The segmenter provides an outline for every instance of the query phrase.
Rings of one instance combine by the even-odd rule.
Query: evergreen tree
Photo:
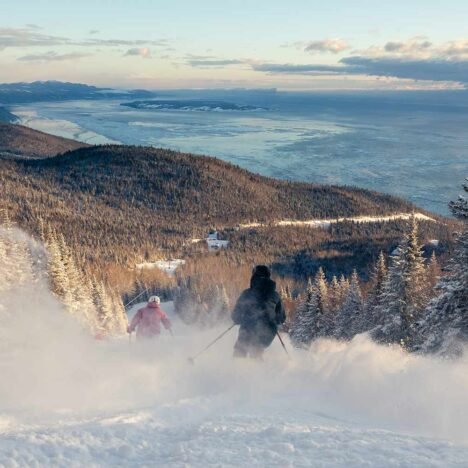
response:
[[[73,303],[73,299],[69,282],[58,239],[55,232],[48,227],[46,245],[49,253],[48,262],[48,273],[51,290],[55,295],[66,307],[70,309]]]
[[[342,274],[340,277],[339,283],[340,287],[340,304],[343,304],[348,292],[350,284],[349,285],[349,280]]]
[[[415,347],[426,352],[440,352],[446,354],[457,354],[461,352],[460,344],[468,341],[468,194],[449,204],[453,215],[463,221],[464,225],[463,231],[457,236],[457,245],[453,256],[447,268],[448,274],[439,281],[437,289],[441,291],[440,295],[431,301],[427,309],[425,317],[421,322],[419,329],[421,336],[421,343]],[[464,186],[464,191],[468,193],[468,179]]]
[[[0,280],[0,290],[8,290],[24,284],[32,285],[36,280],[36,275],[33,267],[34,263],[31,254],[27,240],[19,231],[15,230],[6,210],[0,210],[0,269],[1,273]]]
[[[328,290],[328,285],[323,269],[320,267],[316,275],[315,280],[315,286],[317,290],[317,296],[318,302],[317,306],[321,313],[325,314],[329,313],[330,309],[329,295]]]
[[[313,331],[314,311],[316,308],[317,301],[315,288],[311,280],[309,278],[304,298],[300,301],[295,313],[294,318],[289,331],[290,337],[292,342],[295,347],[304,348],[308,347],[313,339]]]
[[[366,304],[365,304],[360,327],[361,332],[363,332],[371,330],[382,323],[383,318],[380,314],[379,300],[382,297],[384,284],[388,273],[387,269],[386,260],[383,252],[381,251],[372,272],[371,281],[372,285],[368,295]]]
[[[427,282],[429,289],[431,290],[437,285],[439,278],[441,274],[441,270],[436,256],[435,251],[433,251],[426,270]]]
[[[411,348],[414,335],[414,324],[421,316],[427,303],[426,274],[424,261],[418,239],[418,226],[414,214],[411,218],[409,230],[398,250],[398,254],[393,258],[378,301],[377,315],[382,317],[382,323],[372,333],[373,337],[382,343],[398,343],[407,348]]]
[[[330,311],[334,313],[338,312],[342,305],[342,299],[341,287],[336,276],[334,275],[330,284],[329,291],[329,297]]]
[[[335,337],[339,339],[351,339],[356,334],[361,332],[361,328],[363,309],[363,302],[359,279],[357,272],[354,270],[352,275],[349,289],[343,305],[338,313],[336,322],[335,333]]]

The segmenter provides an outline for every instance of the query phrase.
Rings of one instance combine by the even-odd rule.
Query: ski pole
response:
[[[125,305],[124,306],[125,309],[137,299],[148,291],[148,289],[145,289],[143,292],[138,295]]]
[[[278,337],[281,344],[285,352],[288,357],[289,360],[290,358],[290,356],[288,352],[284,342],[278,330],[276,332],[277,337]]]
[[[206,351],[211,347],[218,341],[233,328],[237,325],[236,324],[232,324],[232,325],[211,342],[203,349],[194,356],[193,357],[189,357],[188,360],[191,364],[194,364],[196,358],[198,357]]]

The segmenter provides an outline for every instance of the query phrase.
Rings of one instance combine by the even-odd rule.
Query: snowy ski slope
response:
[[[0,467],[159,466],[165,467],[252,466],[304,467],[315,466],[466,466],[468,462],[468,384],[467,361],[445,362],[405,355],[400,350],[380,347],[361,336],[348,345],[325,340],[317,343],[310,352],[293,352],[292,362],[286,359],[280,346],[275,341],[262,363],[231,360],[234,331],[192,366],[186,361],[220,330],[195,331],[174,318],[170,304],[162,304],[174,320],[175,338],[165,333],[157,343],[143,345],[123,339],[104,342],[94,342],[55,309],[51,297],[40,298],[32,325],[25,331],[25,320],[31,312],[27,302],[15,297],[16,313],[8,324],[8,333],[2,333],[2,349],[0,395]]]

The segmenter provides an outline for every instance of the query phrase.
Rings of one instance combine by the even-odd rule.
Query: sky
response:
[[[47,80],[62,80],[114,87],[157,89],[184,88],[275,88],[288,90],[367,89],[438,89],[465,88],[468,84],[468,0],[395,0],[388,2],[369,0],[288,0],[197,0],[0,0],[0,82]]]

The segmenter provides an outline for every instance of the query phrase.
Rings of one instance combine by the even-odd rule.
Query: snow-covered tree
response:
[[[313,340],[330,334],[334,325],[334,316],[330,311],[329,306],[328,287],[323,270],[320,268],[313,282],[309,279],[305,296],[303,301],[301,301],[297,309],[290,331],[291,338],[296,347],[308,347]]]
[[[65,265],[62,255],[58,238],[55,232],[49,228],[47,232],[46,244],[49,255],[48,260],[48,273],[51,290],[55,295],[66,307],[71,309],[73,304],[73,298]]]
[[[354,269],[351,279],[347,295],[342,306],[337,314],[334,336],[339,339],[351,339],[356,334],[361,332],[361,328],[363,309],[363,302],[359,279],[357,272]]]
[[[382,322],[382,317],[380,314],[379,301],[382,296],[384,284],[388,273],[386,261],[384,253],[381,251],[372,271],[371,280],[371,288],[368,294],[366,303],[365,304],[360,327],[361,332],[372,330]]]
[[[113,329],[114,312],[112,300],[109,296],[103,281],[92,277],[91,281],[92,283],[92,292],[93,302],[96,309],[96,331],[100,333],[105,333]]]
[[[330,311],[333,313],[337,313],[340,308],[341,308],[343,300],[340,283],[334,274],[330,283],[329,288],[329,297]]]
[[[320,312],[324,314],[329,313],[330,309],[329,294],[328,289],[328,285],[323,269],[320,267],[316,275],[314,283],[317,290],[317,295],[318,303],[317,307],[319,308]]]
[[[1,272],[0,281],[0,290],[8,289],[19,286],[22,284],[32,284],[37,279],[33,267],[33,261],[27,240],[23,233],[16,229],[10,219],[6,210],[0,210],[0,268]]]
[[[382,288],[382,292],[378,298],[377,315],[382,318],[382,323],[373,330],[372,334],[375,339],[384,343],[398,343],[407,348],[411,348],[415,322],[420,319],[426,305],[428,296],[427,292],[425,264],[418,238],[418,226],[416,218],[412,215],[409,228],[402,243],[397,250],[397,254],[393,258]]]
[[[350,286],[349,280],[342,274],[340,277],[339,281],[340,289],[340,301],[341,305],[343,303],[345,299]]]
[[[317,301],[315,288],[311,280],[309,278],[304,298],[300,301],[295,313],[294,318],[289,331],[291,340],[294,346],[303,348],[309,346],[314,337],[313,334],[313,326],[314,318]]]
[[[440,279],[437,288],[442,293],[430,302],[418,331],[421,335],[421,343],[415,348],[427,352],[439,352],[447,354],[461,353],[460,343],[468,342],[468,195],[465,195],[449,205],[454,216],[463,221],[464,225],[463,231],[458,234],[455,252],[447,268],[448,274]],[[468,179],[464,186],[464,191],[468,194]]]
[[[441,274],[441,270],[436,256],[435,251],[433,251],[430,259],[426,269],[427,283],[429,288],[432,290],[437,284]]]

